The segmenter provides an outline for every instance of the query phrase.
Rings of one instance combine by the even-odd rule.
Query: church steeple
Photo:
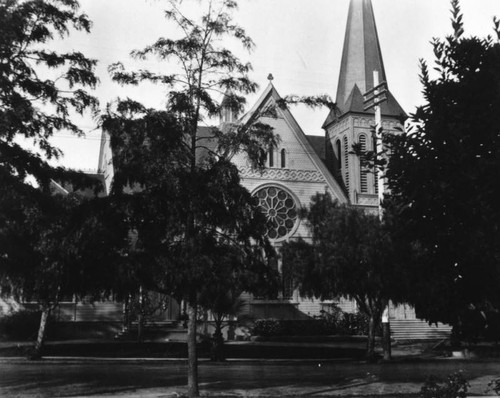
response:
[[[336,102],[339,109],[336,116],[350,112],[364,112],[362,95],[373,87],[373,72],[378,70],[380,83],[387,81],[371,0],[351,0],[348,15],[337,91]],[[404,114],[403,110],[389,91],[387,102],[382,105],[382,114],[397,117]],[[333,121],[335,115],[330,115],[325,124],[326,125]]]
[[[351,0],[349,8],[336,97],[336,109],[331,110],[323,126],[327,137],[329,152],[327,161],[332,165],[333,172],[337,179],[342,182],[346,193],[352,204],[375,209],[378,202],[376,176],[364,167],[357,156],[352,153],[352,144],[358,144],[366,150],[374,150],[371,128],[374,124],[374,110],[364,110],[363,94],[374,87],[374,71],[378,71],[379,83],[387,81],[371,0]],[[381,104],[382,123],[384,131],[397,131],[400,126],[401,117],[405,117],[405,113],[389,90],[386,92],[387,100]]]
[[[362,94],[373,87],[373,70],[379,71],[380,82],[386,81],[385,71],[379,42],[371,0],[351,0],[349,10],[345,36],[337,93],[336,101],[339,106],[343,106],[356,85]]]

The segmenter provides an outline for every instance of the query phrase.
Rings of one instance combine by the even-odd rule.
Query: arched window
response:
[[[285,168],[286,166],[286,153],[285,149],[282,149],[281,152],[281,168]]]
[[[269,167],[274,167],[274,153],[272,145],[269,149]]]
[[[367,193],[368,191],[368,177],[366,168],[363,165],[361,159],[360,162],[360,192],[363,193]],[[367,147],[366,135],[362,134],[359,137],[359,142],[360,148],[363,152],[366,151]]]
[[[345,186],[348,192],[349,192],[349,169],[348,165],[349,159],[349,152],[348,141],[347,136],[344,136],[343,140],[344,152],[344,166],[345,170],[344,175],[344,180]]]
[[[336,160],[337,164],[336,165],[338,170],[340,171],[342,168],[342,164],[341,147],[341,143],[339,139],[337,139],[336,142]]]

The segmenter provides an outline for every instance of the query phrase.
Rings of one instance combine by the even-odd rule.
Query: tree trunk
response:
[[[212,353],[211,357],[212,361],[221,362],[225,360],[224,351],[224,341],[222,333],[222,327],[221,322],[215,322],[215,331],[213,335],[212,342]]]
[[[392,359],[391,344],[391,338],[389,318],[389,304],[386,300],[383,307],[382,324],[382,338],[383,354],[383,358],[385,361],[389,361]]]
[[[182,310],[182,314],[183,324],[182,323],[183,328],[187,328],[188,327],[187,322],[188,317],[187,312],[187,305],[186,300],[182,300],[181,303]]]
[[[129,331],[130,323],[130,296],[128,293],[125,298],[123,304],[123,310],[122,308],[123,318],[122,333]]]
[[[204,309],[203,312],[203,328],[202,333],[204,336],[208,336],[208,310]]]
[[[43,350],[46,334],[46,328],[48,320],[51,310],[50,306],[44,306],[42,310],[39,328],[36,342],[31,355],[30,358],[36,360],[42,357]]]
[[[370,360],[374,360],[375,356],[375,340],[376,318],[374,312],[370,312],[369,319],[368,331],[367,352],[367,359]]]
[[[142,286],[140,286],[139,291],[139,304],[138,319],[137,340],[138,342],[142,342],[143,338],[143,333],[144,319],[143,312],[144,314],[143,301],[143,293]]]
[[[198,366],[196,333],[197,331],[197,311],[196,300],[190,300],[187,306],[188,314],[188,327],[187,334],[188,356],[188,398],[199,397],[198,378]]]

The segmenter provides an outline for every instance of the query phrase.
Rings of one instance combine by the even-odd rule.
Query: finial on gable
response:
[[[268,77],[267,78],[272,84],[272,80],[274,80],[274,78],[272,74],[273,73],[269,73]]]

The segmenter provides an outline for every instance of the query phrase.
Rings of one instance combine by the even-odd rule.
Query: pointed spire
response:
[[[365,111],[363,105],[363,94],[373,87],[373,71],[378,71],[380,83],[387,81],[375,21],[371,0],[351,0],[349,10],[337,91],[336,102],[338,109],[330,112],[322,127],[325,128],[347,112],[373,113],[373,110]],[[396,117],[406,117],[405,112],[389,90],[387,94],[388,100],[381,105],[382,115]]]
[[[339,106],[343,107],[356,84],[362,94],[373,87],[373,70],[379,71],[380,82],[386,81],[386,77],[375,21],[371,0],[351,0],[349,10],[344,43],[336,100]]]

